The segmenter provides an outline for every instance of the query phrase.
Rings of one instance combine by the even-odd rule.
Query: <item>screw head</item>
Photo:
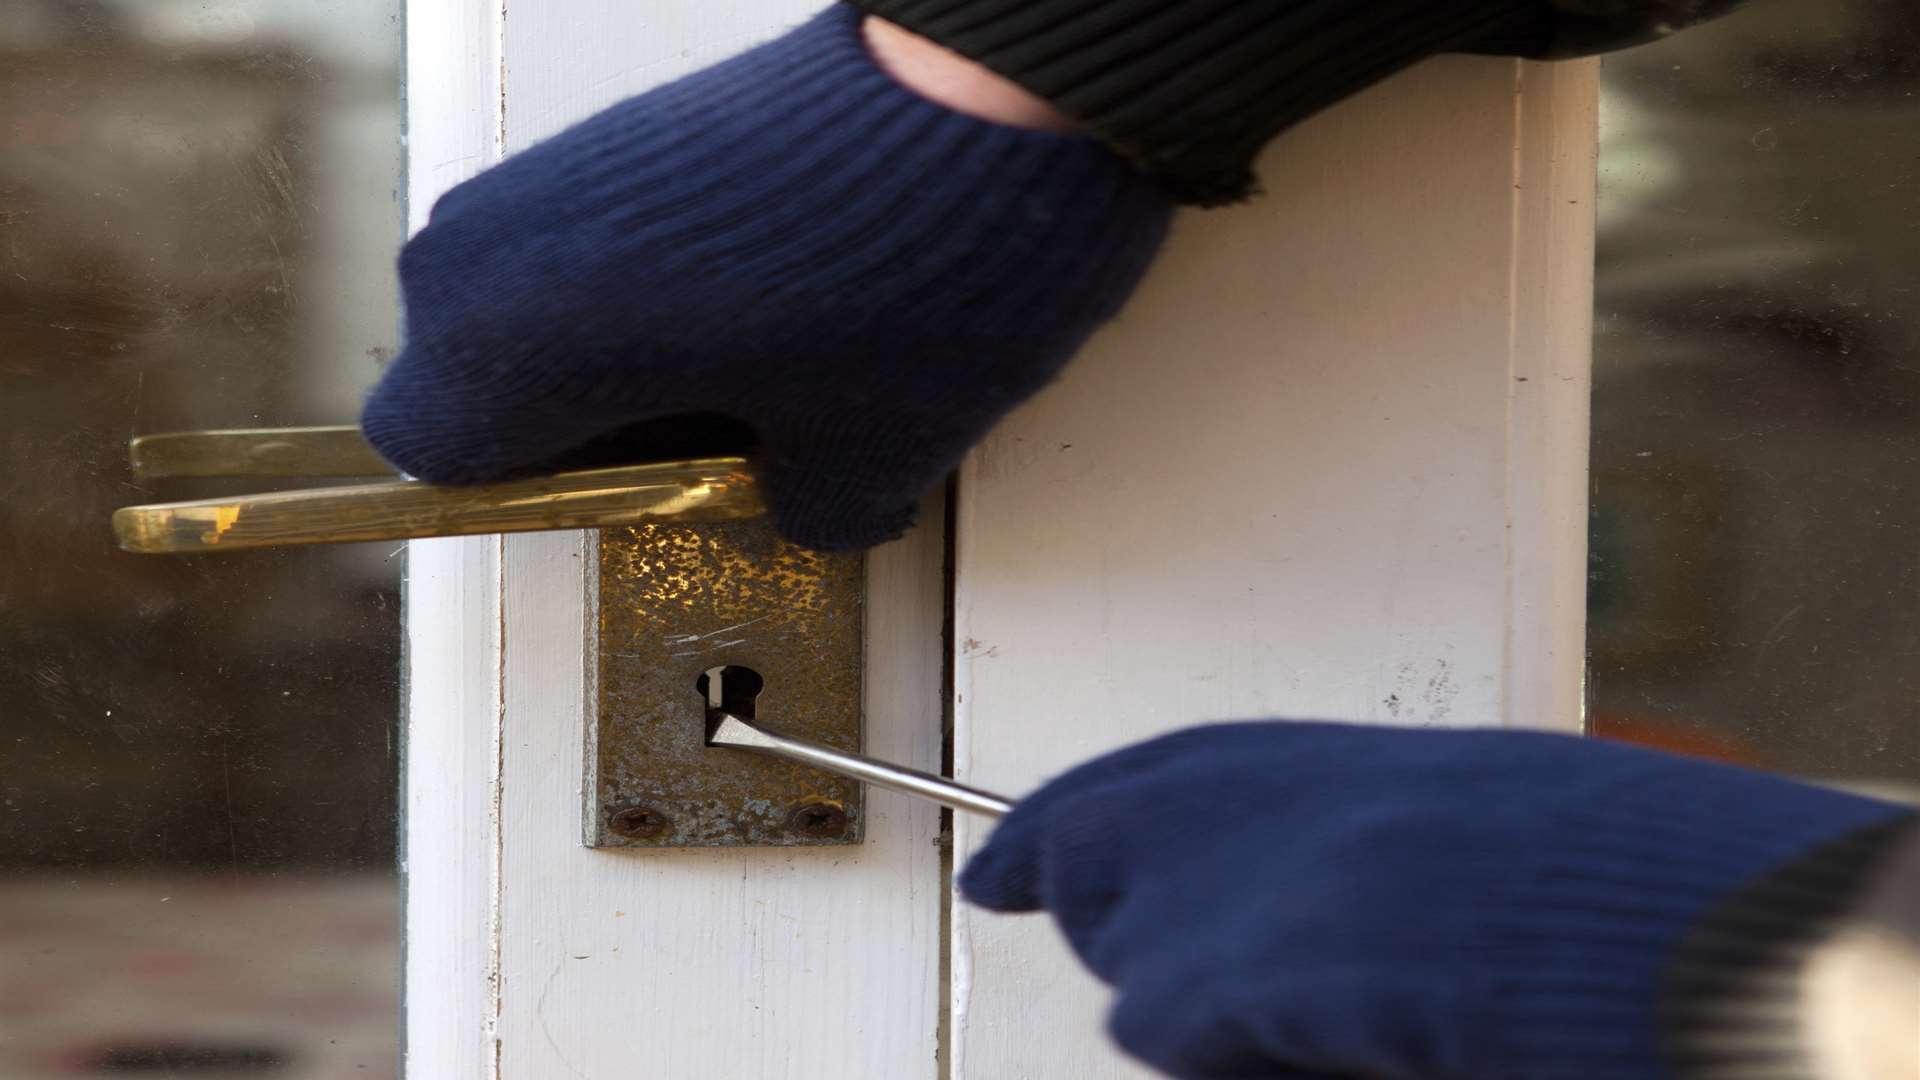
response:
[[[799,835],[816,838],[835,838],[844,834],[848,826],[848,817],[844,808],[828,802],[811,802],[800,805],[791,813],[787,823],[789,830]]]
[[[672,819],[650,806],[637,804],[619,810],[610,815],[608,822],[609,829],[619,835],[636,839],[655,839],[665,834],[672,826]]]

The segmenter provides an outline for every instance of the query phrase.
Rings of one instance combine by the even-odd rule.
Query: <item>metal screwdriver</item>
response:
[[[706,741],[708,746],[738,749],[780,757],[856,779],[866,783],[969,812],[997,818],[1011,810],[1014,801],[1001,796],[969,787],[933,774],[775,734],[733,714],[720,711],[709,723]]]

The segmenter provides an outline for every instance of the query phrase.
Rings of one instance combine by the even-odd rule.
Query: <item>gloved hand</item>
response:
[[[966,867],[960,885],[970,901],[1005,912],[1049,910],[1081,960],[1117,990],[1110,1030],[1122,1047],[1163,1071],[1183,1078],[1349,1077],[1477,1080],[1664,1076],[1662,1001],[1688,930],[1750,883],[1818,848],[1909,813],[1896,807],[1760,774],[1606,743],[1529,732],[1412,730],[1301,723],[1247,723],[1190,730],[1123,750],[1070,771],[1019,804]],[[1743,971],[1739,936],[1720,939],[1710,956]],[[1788,888],[1792,904],[1818,890]]]
[[[1087,138],[1002,126],[953,112],[900,86],[868,56],[856,12],[839,4],[781,39],[606,111],[448,192],[400,260],[408,323],[406,347],[374,392],[361,421],[367,437],[399,469],[430,482],[464,485],[569,467],[743,450],[757,443],[776,524],[790,539],[821,549],[863,548],[899,534],[916,503],[1005,412],[1043,386],[1130,294],[1162,241],[1172,207],[1113,153]]]

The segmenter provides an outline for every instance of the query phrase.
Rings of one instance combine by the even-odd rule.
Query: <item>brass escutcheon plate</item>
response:
[[[598,562],[598,667],[588,734],[585,841],[589,847],[811,846],[861,843],[865,827],[862,785],[803,765],[736,751],[708,748],[704,741],[707,702],[698,688],[702,673],[725,666],[750,668],[763,679],[754,714],[793,736],[850,751],[861,749],[865,571],[863,555],[824,555],[785,542],[763,519],[711,524],[651,524],[606,529],[600,536]]]

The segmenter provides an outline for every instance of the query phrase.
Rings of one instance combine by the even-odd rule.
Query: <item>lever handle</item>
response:
[[[588,470],[485,486],[440,487],[402,479],[367,484],[126,507],[115,512],[112,523],[122,549],[139,553],[203,553],[291,545],[372,541],[628,525],[662,521],[706,523],[736,520],[765,513],[750,461],[732,456]],[[308,428],[255,431],[192,432],[135,439],[131,452],[136,476],[351,476],[392,471],[351,428]]]
[[[395,472],[352,425],[270,429],[241,429],[166,433],[135,437],[129,444],[130,465],[137,479],[197,477],[355,477],[391,475]]]

